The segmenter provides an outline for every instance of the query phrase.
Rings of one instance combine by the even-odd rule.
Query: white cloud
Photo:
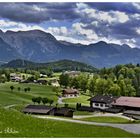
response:
[[[135,29],[138,34],[140,35],[140,27]]]
[[[115,18],[114,20],[118,20],[120,23],[124,23],[128,21],[129,19],[128,14],[127,16],[124,12],[114,11],[116,12],[111,12],[114,14]]]
[[[83,9],[88,7],[87,4],[83,3],[76,3],[77,8],[79,9]]]
[[[87,26],[86,25],[82,23],[74,23],[72,26],[73,30],[78,34],[81,35],[83,35],[88,39],[86,40],[93,41],[98,39],[98,35],[91,29],[87,29],[83,28]]]
[[[94,9],[88,8],[84,8],[86,9],[78,9],[77,12],[78,13],[82,15],[84,19],[86,17],[92,21],[94,21],[96,19],[98,21],[103,22],[107,22],[111,24],[112,23],[124,23],[128,21],[129,19],[129,17],[126,13],[118,11],[112,11],[108,12],[100,11]]]
[[[92,25],[97,27],[99,23],[97,22],[99,21],[95,21],[91,22],[91,26]]]
[[[47,29],[45,30],[48,32],[53,34],[54,35],[67,35],[68,33],[68,29],[66,27],[62,26],[63,27],[50,27]]]
[[[139,11],[140,9],[140,3],[132,3],[134,7],[138,9]]]

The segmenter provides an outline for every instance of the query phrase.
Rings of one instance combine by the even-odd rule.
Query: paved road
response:
[[[63,98],[61,97],[59,97],[57,102],[59,103],[57,104],[65,104],[63,102]]]
[[[118,117],[126,119],[133,121],[131,120],[135,120],[129,117],[123,116],[122,114],[118,114],[106,113],[102,114],[104,113],[96,113],[92,112],[94,113],[90,115],[74,115],[73,118],[78,119],[86,118],[93,117]]]
[[[101,123],[91,122],[78,120],[70,119],[62,118],[47,116],[41,116],[35,115],[37,116],[33,116],[39,118],[48,119],[62,121],[76,123],[84,124],[91,125],[106,126],[108,126],[122,129],[128,132],[136,134],[140,134],[140,124],[120,124],[106,123]]]

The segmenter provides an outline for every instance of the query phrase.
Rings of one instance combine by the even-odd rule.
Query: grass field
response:
[[[129,123],[131,122],[127,119],[119,117],[113,117],[103,116],[100,116],[96,117],[83,118],[80,120],[88,121],[99,122],[112,123]]]
[[[80,95],[79,97],[75,98],[73,98],[63,99],[63,102],[68,103],[75,104],[76,106],[76,103],[82,103],[82,105],[88,105],[89,107],[89,101],[86,101],[91,97],[84,95]]]
[[[93,113],[85,111],[78,111],[74,112],[74,115],[92,115]]]
[[[106,127],[94,126],[82,124],[78,124],[65,122],[50,120],[34,118],[29,115],[25,115],[19,112],[11,110],[8,110],[0,108],[0,137],[37,137],[35,138],[44,137],[54,137],[52,138],[59,137],[104,137],[140,137],[140,135],[138,135],[132,134],[116,128]],[[6,130],[10,129],[11,131],[11,133],[6,131]]]
[[[48,97],[49,99],[53,99],[56,103],[57,99],[56,92],[55,94],[52,90],[52,87],[48,86],[41,85],[35,84],[21,84],[9,82],[9,83],[0,84],[0,104],[3,106],[14,104],[31,103],[32,96],[33,97],[39,97],[37,96],[44,97]],[[24,88],[26,88],[29,87],[31,88],[31,91],[30,92],[26,92],[25,93]],[[10,87],[12,84],[15,88],[12,93]],[[18,87],[22,88],[21,89],[21,91],[18,91]]]
[[[68,137],[66,138],[73,137],[140,137],[140,135],[136,135],[128,133],[120,129],[108,127],[94,126],[84,124],[80,124],[57,121],[51,120],[47,120],[35,118],[29,115],[25,115],[20,112],[22,108],[28,104],[32,103],[31,99],[33,98],[31,97],[46,97],[55,101],[54,104],[55,105],[57,101],[57,94],[52,91],[52,87],[50,86],[41,85],[35,84],[21,84],[10,82],[8,83],[0,84],[0,133],[0,137],[50,137]],[[89,97],[84,95],[81,95],[81,96],[77,98],[65,99],[64,101],[69,104],[70,107],[75,107],[76,103],[82,103],[82,105],[89,105],[89,102],[86,100],[90,98]],[[91,114],[88,112],[84,112],[78,111],[73,114],[76,115],[87,115]],[[4,109],[3,107],[9,106],[10,105],[16,105],[10,109]],[[28,87],[32,88],[30,92],[25,92],[24,89]],[[18,133],[9,133],[5,130],[9,129],[13,132],[14,131],[18,131]],[[15,88],[12,93],[10,87],[12,84]],[[21,87],[21,91],[18,91],[17,87]],[[115,131],[117,133],[112,133]]]

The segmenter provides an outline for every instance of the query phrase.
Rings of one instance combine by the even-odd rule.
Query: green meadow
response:
[[[46,137],[53,138],[58,137],[56,138],[61,138],[68,137],[66,138],[81,137],[126,137],[140,137],[140,135],[132,134],[116,128],[108,127],[96,126],[81,124],[72,123],[59,121],[49,120],[45,119],[33,118],[33,117],[29,115],[25,115],[17,111],[12,110],[10,109],[6,109],[0,108],[0,137],[19,137],[34,138],[32,137],[41,138]]]
[[[50,86],[41,85],[35,84],[22,84],[10,82],[7,83],[1,84],[0,85],[0,103],[2,106],[6,106],[15,104],[19,104],[32,103],[32,97],[38,97],[38,96],[42,97],[46,97],[50,99],[53,99],[55,103],[56,101],[57,103],[57,98],[56,93],[52,91],[52,87]],[[28,92],[26,92],[25,93],[24,88],[26,88],[29,87],[32,89]],[[13,91],[11,91],[10,86],[14,86],[15,87]],[[18,91],[18,87],[22,88],[20,89],[22,90]]]
[[[97,122],[110,123],[131,123],[130,120],[124,118],[118,117],[102,116],[97,116],[99,117],[90,117],[79,119],[81,120],[93,122]]]
[[[46,97],[54,100],[54,105],[56,104],[58,99],[57,94],[53,91],[51,86],[48,86],[36,84],[21,84],[13,82],[7,82],[9,83],[0,84],[0,133],[0,137],[41,137],[39,138],[48,137],[68,137],[66,138],[75,137],[128,137],[140,137],[140,135],[132,134],[127,132],[120,129],[109,127],[96,126],[84,124],[80,124],[69,122],[67,122],[52,120],[35,118],[32,116],[21,113],[21,109],[28,104],[32,103],[31,99],[33,98],[31,97]],[[86,105],[88,105],[89,102],[86,100],[90,97],[83,95],[81,95],[81,96],[77,98],[65,99],[64,102],[69,104],[69,106],[74,107],[77,102],[80,103],[80,102]],[[73,114],[76,115],[89,115],[93,113],[77,111]],[[25,90],[23,89],[28,87],[32,88],[31,89],[31,90],[27,92],[23,91]],[[14,86],[15,87],[13,91],[11,91],[10,86]],[[21,91],[18,91],[18,87],[20,87]],[[8,108],[6,107],[11,106],[13,107]],[[62,106],[64,105],[59,105]]]

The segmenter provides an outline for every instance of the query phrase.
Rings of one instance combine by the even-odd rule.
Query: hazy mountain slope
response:
[[[33,30],[29,31],[20,31],[16,32],[10,31],[5,32],[0,31],[0,36],[1,40],[0,45],[0,57],[0,61],[4,60],[5,61],[20,58],[33,61],[36,62],[47,62],[61,60],[65,59],[77,61],[82,62],[98,67],[108,67],[113,66],[117,64],[136,63],[139,63],[140,57],[140,49],[133,49],[131,48],[127,45],[108,44],[105,42],[101,41],[97,43],[88,45],[76,44],[71,43],[63,41],[59,41],[55,39],[56,38],[49,33],[48,33],[38,30]]]
[[[1,37],[0,40],[0,59],[1,63],[3,61],[8,61],[12,59],[18,58],[22,58],[17,52],[15,49],[5,42],[4,41]]]

